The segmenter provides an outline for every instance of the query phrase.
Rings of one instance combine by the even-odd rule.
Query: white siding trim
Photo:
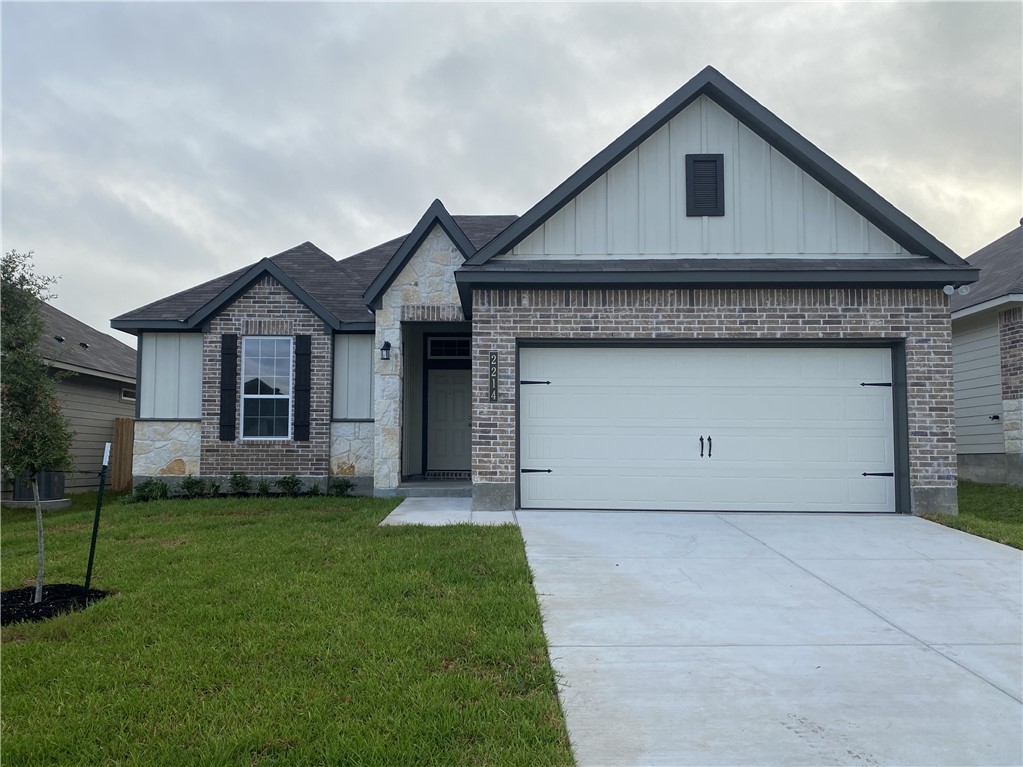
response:
[[[373,419],[373,372],[375,355],[374,336],[369,334],[337,334],[334,339],[333,419]]]
[[[143,333],[142,341],[141,380],[137,382],[137,395],[139,399],[139,417],[145,419],[197,419],[201,417],[202,363],[202,351],[203,335],[196,333]]]

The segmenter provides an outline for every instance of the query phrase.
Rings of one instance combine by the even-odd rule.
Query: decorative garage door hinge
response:
[[[868,476],[895,477],[894,472],[885,472],[871,473],[865,472],[861,475],[865,477]]]
[[[524,474],[527,473],[552,473],[552,469],[532,469],[524,468],[519,471]]]
[[[862,387],[866,387],[868,386],[875,387],[892,387],[892,383],[878,382],[863,382],[859,385]]]
[[[552,381],[526,380],[521,380],[519,385],[550,385]]]

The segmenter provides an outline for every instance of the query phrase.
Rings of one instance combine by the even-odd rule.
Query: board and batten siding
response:
[[[906,258],[907,252],[707,96],[701,96],[573,199],[501,259],[571,258],[576,257],[642,258],[663,257],[769,257],[774,258],[840,256]],[[686,217],[685,155],[706,153],[724,154],[724,217]]]
[[[342,334],[334,336],[333,419],[371,419],[373,414],[373,388],[374,336],[367,334]]]
[[[75,433],[71,450],[76,470],[65,472],[65,492],[80,492],[97,489],[105,442],[113,443],[114,419],[120,417],[134,417],[135,403],[121,398],[122,389],[134,389],[134,385],[80,374],[57,382],[57,392],[62,404],[62,412],[68,419]]]
[[[141,345],[141,377],[138,382],[139,416],[143,419],[199,419],[201,415],[202,369],[202,351],[203,335],[198,333],[143,333]]]
[[[955,321],[952,344],[954,365],[955,406],[958,452],[972,454],[1000,454],[1005,452],[1003,422],[998,317],[983,318],[969,318]],[[999,416],[996,421],[991,416]]]

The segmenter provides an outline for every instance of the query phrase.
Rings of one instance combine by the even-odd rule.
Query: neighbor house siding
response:
[[[254,284],[232,304],[212,319],[203,342],[203,371],[201,453],[202,474],[208,476],[228,476],[234,472],[265,476],[295,475],[313,479],[324,479],[329,471],[331,397],[332,335],[324,323],[272,277],[266,275]],[[311,336],[311,376],[309,441],[280,439],[252,441],[240,439],[242,397],[238,396],[235,412],[235,440],[220,441],[219,417],[220,409],[221,337],[225,334],[236,334],[241,339],[248,336]],[[241,391],[240,364],[235,385]],[[294,409],[295,398],[293,393],[290,406]]]
[[[80,374],[57,382],[57,393],[62,405],[62,411],[71,423],[74,433],[71,450],[76,470],[65,472],[65,492],[80,492],[97,489],[99,485],[98,476],[101,466],[105,443],[113,441],[114,419],[118,417],[134,417],[135,403],[121,400],[122,389],[135,387],[131,384]]]
[[[953,354],[955,377],[955,399],[958,451],[964,454],[1004,453],[1002,411],[1002,389],[998,323],[996,317],[988,315],[954,321]]]
[[[895,242],[707,96],[701,96],[591,184],[506,255],[497,259],[591,257],[602,255],[618,258],[682,255],[740,255],[747,258],[834,254],[879,257],[906,257],[906,252]],[[686,154],[722,154],[724,158],[724,216],[708,218],[686,216]]]
[[[950,320],[946,295],[935,289],[650,289],[608,290],[475,290],[473,297],[473,482],[507,499],[516,482],[516,339],[747,340],[758,341],[803,340],[901,339],[905,342],[908,400],[909,479],[914,513],[936,506],[955,511],[956,464]],[[487,354],[498,351],[500,371],[498,402],[489,402]]]

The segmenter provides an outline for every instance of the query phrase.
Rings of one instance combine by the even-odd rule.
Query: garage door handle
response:
[[[700,445],[700,457],[704,457],[704,439],[701,435],[699,439]]]
[[[708,436],[707,441],[707,457],[711,457],[712,453],[712,440],[710,436]]]
[[[532,469],[524,468],[519,471],[524,474],[527,473],[552,473],[552,469]]]
[[[867,472],[863,472],[862,476],[866,477],[869,476],[894,477],[894,472],[873,472],[875,473]]]

